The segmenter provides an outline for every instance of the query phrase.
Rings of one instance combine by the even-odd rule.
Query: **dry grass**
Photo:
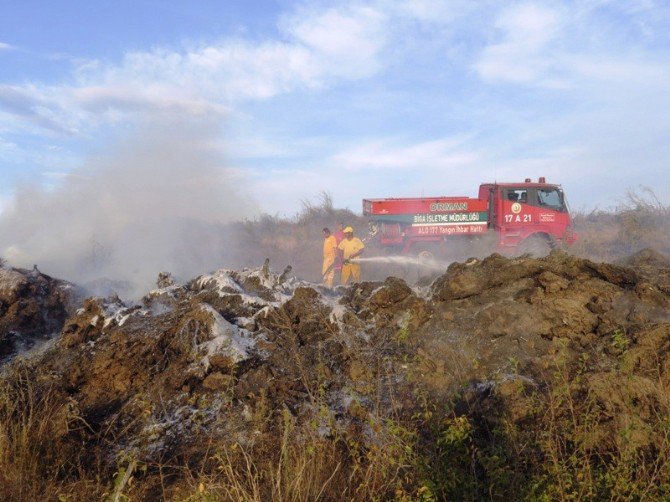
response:
[[[650,189],[643,188],[638,192],[629,192],[624,201],[611,211],[594,210],[588,213],[582,212],[573,215],[575,227],[580,237],[579,241],[571,248],[571,252],[579,256],[605,261],[616,261],[645,248],[652,248],[663,253],[670,253],[670,208],[661,203]]]
[[[88,475],[94,466],[82,464],[84,452],[83,448],[71,439],[77,436],[86,425],[79,416],[75,403],[71,400],[65,399],[49,384],[37,384],[34,380],[34,370],[28,366],[16,365],[0,381],[0,500],[38,500],[59,495],[100,493],[101,487],[95,477]]]
[[[373,500],[388,499],[405,493],[414,486],[411,473],[416,466],[406,462],[411,458],[416,461],[413,445],[400,436],[389,437],[387,444],[362,447],[351,437],[324,437],[308,426],[296,427],[290,415],[285,414],[282,434],[275,442],[250,447],[232,443],[209,458],[210,467],[207,473],[189,473],[186,480],[173,490],[169,497],[186,500],[297,501],[332,500]]]
[[[279,416],[260,412],[248,426],[259,431],[255,442],[242,444],[222,438],[211,439],[199,461],[161,466],[144,465],[137,459],[127,459],[127,465],[113,473],[99,468],[86,453],[90,444],[100,440],[90,435],[72,402],[45,383],[36,383],[29,368],[19,366],[0,386],[0,496],[1,500],[84,499],[142,500],[159,499],[199,501],[380,500],[500,499],[513,492],[518,499],[541,500],[578,500],[589,499],[632,500],[659,499],[670,495],[670,403],[660,377],[651,380],[646,393],[658,399],[624,401],[596,392],[586,363],[580,365],[559,352],[548,367],[546,381],[531,389],[520,384],[513,403],[524,408],[525,419],[512,414],[505,399],[487,408],[471,407],[465,414],[443,409],[443,404],[422,398],[414,416],[400,422],[391,418],[395,410],[388,408],[384,416],[370,416],[365,427],[374,432],[374,440],[353,430],[320,431],[317,421],[300,423],[286,408]],[[613,369],[609,381],[623,381],[624,377]]]

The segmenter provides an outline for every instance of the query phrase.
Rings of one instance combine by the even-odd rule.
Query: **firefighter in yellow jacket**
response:
[[[328,228],[324,228],[323,231],[324,238],[323,249],[323,262],[322,269],[323,281],[326,286],[331,287],[333,286],[335,271],[335,262],[338,256],[338,252],[337,241]]]
[[[362,241],[358,238],[353,236],[353,228],[349,226],[344,229],[344,239],[339,243],[338,248],[343,252],[343,263],[341,275],[341,284],[346,284],[351,275],[353,283],[359,282],[361,278],[361,269],[359,264],[351,261],[353,259],[361,255],[365,247]]]

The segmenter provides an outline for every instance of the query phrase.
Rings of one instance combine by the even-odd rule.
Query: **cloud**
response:
[[[473,66],[484,80],[497,80],[515,83],[532,83],[541,80],[546,85],[558,85],[556,80],[551,81],[546,78],[546,73],[552,69],[553,61],[550,44],[558,34],[565,20],[561,12],[534,4],[522,4],[509,8],[501,13],[496,23],[496,28],[503,33],[502,41],[488,45]]]
[[[76,172],[66,171],[45,171],[40,174],[47,178],[61,180],[63,179],[74,178],[86,179],[86,177],[81,174]]]
[[[218,103],[231,103],[249,99],[265,99],[298,89],[324,86],[336,81],[364,78],[376,72],[380,66],[378,55],[384,44],[384,16],[374,9],[359,7],[342,8],[305,12],[283,18],[280,24],[281,39],[258,42],[236,39],[227,39],[215,44],[208,44],[179,51],[162,49],[127,54],[120,65],[103,67],[96,65],[80,72],[84,81],[103,81],[113,88],[124,82],[128,88],[143,88],[160,96],[170,95],[195,96]]]
[[[314,73],[325,78],[359,79],[373,75],[381,68],[380,54],[386,42],[387,17],[382,11],[369,7],[351,6],[343,9],[332,8],[322,12],[316,12],[305,16],[303,13],[289,17],[282,22],[283,29],[293,40],[307,48]]]
[[[8,43],[0,42],[0,51],[5,51],[14,49],[14,47]]]
[[[149,112],[153,113],[162,112],[184,113],[195,116],[213,114],[223,116],[227,110],[225,106],[202,99],[190,99],[157,92],[147,92],[140,88],[120,87],[89,86],[72,90],[73,100],[80,105],[82,109],[90,113],[101,114],[111,111]]]
[[[1,137],[0,138],[0,152],[9,152],[14,151],[18,148],[16,143],[5,140]]]
[[[311,54],[303,47],[279,42],[268,42],[258,45],[245,41],[226,41],[217,45],[208,45],[185,51],[156,50],[149,52],[138,52],[127,54],[121,64],[84,72],[84,80],[107,87],[144,88],[149,93],[161,96],[200,97],[212,102],[226,103],[249,99],[265,99],[293,89],[298,85],[308,84],[318,75],[310,65]]]
[[[665,61],[656,61],[638,53],[639,54],[600,55],[596,58],[591,55],[577,55],[566,59],[567,64],[574,75],[582,79],[591,81],[601,86],[614,87],[622,84],[633,85],[650,89],[662,87],[667,88],[670,83],[670,77],[668,72],[670,65]]]
[[[282,18],[279,24],[279,37],[273,40],[257,41],[229,38],[213,43],[170,48],[165,47],[127,53],[120,62],[86,61],[78,64],[72,82],[48,85],[3,86],[0,90],[0,109],[14,118],[54,132],[73,133],[97,123],[122,120],[135,114],[171,112],[175,113],[224,115],[231,105],[250,100],[261,100],[302,89],[322,88],[343,81],[366,78],[378,72],[382,66],[380,54],[386,42],[386,16],[372,7],[346,6],[324,10],[304,10]]]
[[[474,152],[464,151],[458,148],[468,138],[464,136],[417,143],[407,146],[396,146],[397,142],[381,141],[369,142],[344,151],[335,155],[329,163],[350,171],[375,170],[415,170],[432,171],[438,169],[454,168],[472,163],[478,159],[478,155]]]
[[[393,137],[382,138],[372,141],[364,141],[334,153],[316,162],[308,161],[295,161],[286,167],[273,169],[254,168],[246,170],[250,175],[249,184],[266,212],[292,214],[298,201],[315,199],[323,190],[331,194],[336,205],[359,211],[362,197],[417,196],[424,191],[443,190],[447,185],[452,192],[475,194],[487,159],[470,144],[471,136],[463,135],[430,141],[407,142]]]
[[[670,13],[655,3],[644,0],[623,4],[606,0],[596,0],[560,6],[552,3],[530,2],[509,6],[498,12],[495,23],[496,38],[484,47],[471,66],[483,81],[491,83],[501,82],[558,89],[579,90],[595,81],[605,86],[615,82],[637,79],[641,83],[653,81],[667,71],[667,57],[664,51],[653,57],[660,47],[655,34],[667,32],[666,26],[656,26],[660,19],[670,20]]]
[[[433,24],[449,24],[462,17],[474,11],[486,9],[491,2],[486,0],[479,0],[477,3],[470,0],[405,0],[403,1],[393,0],[387,2],[384,6],[386,10],[395,11],[399,16],[417,20],[428,25]]]
[[[0,193],[0,217],[7,209],[11,208],[12,200],[11,196]]]
[[[58,120],[56,116],[60,109],[57,104],[41,97],[32,86],[21,87],[17,86],[0,85],[0,109],[9,114],[18,117],[31,123],[41,128],[54,132],[61,133],[65,133],[69,132],[69,128]]]

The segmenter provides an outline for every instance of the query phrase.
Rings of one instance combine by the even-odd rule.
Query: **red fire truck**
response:
[[[536,183],[527,178],[523,183],[485,183],[480,185],[478,197],[444,197],[363,199],[363,215],[370,218],[370,235],[378,244],[404,254],[412,253],[428,257],[448,250],[453,246],[478,240],[494,240],[494,250],[508,254],[523,252],[541,255],[562,244],[572,244],[578,239],[571,227],[572,223],[563,191],[560,185],[547,183],[543,176]]]

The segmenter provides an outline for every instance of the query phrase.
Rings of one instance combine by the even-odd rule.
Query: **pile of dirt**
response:
[[[73,284],[42,274],[37,268],[26,270],[0,266],[0,362],[23,350],[33,347],[35,343],[47,340],[59,333],[65,321],[73,312],[81,298],[81,293]]]
[[[329,289],[295,280],[288,269],[280,274],[271,272],[267,263],[259,269],[221,270],[176,285],[168,274],[160,274],[158,286],[135,305],[125,305],[117,298],[90,298],[65,322],[55,347],[12,364],[34,371],[33,385],[51,390],[53,401],[76,411],[72,420],[85,427],[65,427],[55,442],[82,445],[84,466],[97,466],[110,483],[121,465],[136,473],[135,497],[174,496],[193,472],[214,474],[213,453],[239,448],[249,452],[263,445],[281,445],[288,419],[296,429],[334,443],[352,465],[336,468],[351,486],[374,451],[395,451],[393,482],[377,487],[378,496],[432,494],[437,497],[476,497],[509,489],[522,481],[552,495],[551,475],[537,471],[550,457],[539,438],[546,437],[546,402],[558,388],[557,373],[568,388],[556,407],[555,420],[588,406],[590,439],[587,456],[605,464],[624,438],[639,467],[646,457],[667,460],[659,450],[659,428],[670,409],[666,390],[670,384],[670,301],[667,258],[647,250],[629,259],[628,266],[592,262],[557,252],[543,259],[491,257],[454,264],[428,287],[411,286],[397,278]],[[526,444],[537,465],[520,462],[524,455],[501,448],[499,431],[514,426],[530,435]],[[447,473],[474,477],[473,484],[452,484]],[[463,447],[464,464],[449,464]],[[670,465],[658,460],[655,466],[665,474]],[[17,371],[5,371],[4,381],[11,383]],[[388,445],[401,440],[403,446],[397,452]],[[357,498],[367,493],[359,485]]]
[[[325,427],[347,428],[354,422],[364,428],[371,396],[367,396],[365,376],[372,377],[368,359],[394,335],[402,323],[419,324],[425,303],[403,282],[393,278],[382,284],[367,283],[348,290],[331,291],[264,269],[238,271],[222,270],[199,277],[185,285],[169,284],[150,292],[139,305],[127,306],[117,299],[90,298],[66,323],[55,348],[30,361],[40,378],[55,382],[64,399],[75,399],[82,418],[93,432],[91,438],[103,430],[117,438],[112,452],[106,443],[97,454],[115,462],[119,455],[131,454],[145,463],[157,462],[156,454],[186,458],[204,434],[225,438],[249,445],[257,431],[245,426],[252,416],[264,413],[274,415],[287,409],[302,421],[314,420],[314,400],[320,396],[328,406],[328,413],[321,418]]]
[[[649,249],[644,249],[619,262],[621,265],[634,268],[639,275],[647,281],[655,283],[664,293],[670,294],[670,257],[662,253]]]
[[[547,354],[559,340],[564,340],[576,352],[597,350],[606,346],[614,333],[625,333],[627,339],[644,337],[647,331],[670,321],[670,300],[662,271],[648,273],[656,265],[648,259],[638,263],[638,268],[629,268],[610,264],[592,262],[560,253],[554,253],[543,259],[516,258],[511,260],[498,255],[492,255],[484,260],[452,265],[447,272],[432,284],[431,293],[436,314],[421,332],[427,335],[428,352],[435,358],[449,362],[447,380],[483,379],[495,372],[511,371],[515,368],[537,365],[537,359]]]

